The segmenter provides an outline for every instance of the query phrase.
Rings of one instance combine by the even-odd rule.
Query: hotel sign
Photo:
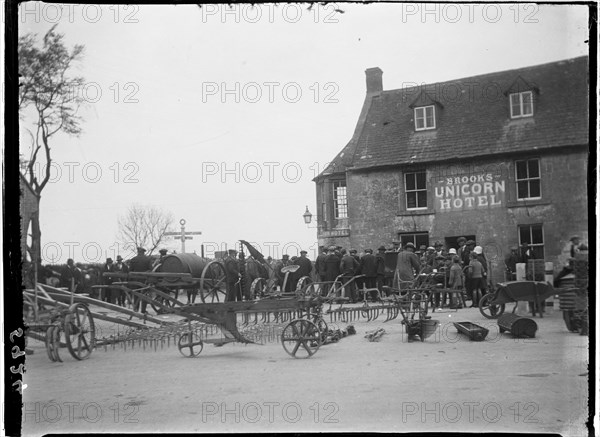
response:
[[[505,180],[501,180],[501,176],[490,173],[482,173],[480,174],[449,176],[438,179],[434,185],[434,199],[436,211],[445,212],[471,210],[477,210],[498,207],[505,203]]]

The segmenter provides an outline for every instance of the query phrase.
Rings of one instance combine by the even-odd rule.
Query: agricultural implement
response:
[[[364,296],[362,305],[352,306],[347,305],[349,298],[341,296],[347,288],[353,286],[353,282],[364,275],[358,275],[345,282],[341,281],[341,276],[331,282],[316,282],[308,284],[301,290],[301,295],[310,298],[321,298],[330,306],[322,313],[330,315],[330,322],[340,321],[346,323],[356,321],[360,319],[365,319],[369,322],[385,316],[384,323],[393,320],[400,316],[410,340],[416,335],[423,341],[435,332],[439,322],[427,315],[429,304],[428,286],[401,290],[391,289],[392,293],[387,297],[383,297],[378,289],[368,289],[363,287],[362,291]],[[377,297],[377,303],[368,303],[367,297],[372,291]],[[417,280],[410,285],[420,285]]]

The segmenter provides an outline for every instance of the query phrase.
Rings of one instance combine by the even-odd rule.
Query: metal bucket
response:
[[[171,254],[165,257],[165,258],[162,262],[160,271],[167,273],[190,273],[195,278],[200,278],[205,267],[211,260],[199,257],[198,255],[191,253],[181,253],[179,254]]]

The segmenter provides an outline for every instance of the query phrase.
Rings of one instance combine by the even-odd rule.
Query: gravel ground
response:
[[[216,432],[375,431],[552,432],[564,435],[583,435],[587,411],[588,387],[588,337],[567,332],[560,310],[535,320],[539,328],[535,339],[515,339],[509,334],[500,334],[496,321],[485,319],[477,309],[463,309],[456,312],[434,313],[433,318],[441,321],[438,331],[424,342],[408,342],[399,318],[386,323],[382,320],[353,322],[358,334],[324,346],[310,359],[299,360],[288,356],[276,340],[260,345],[227,344],[220,348],[207,343],[199,358],[183,358],[174,345],[161,349],[99,348],[87,360],[77,361],[61,348],[62,363],[50,362],[41,343],[33,340],[28,343],[34,354],[27,357],[27,369],[25,376],[23,435],[82,432]],[[456,332],[452,321],[470,321],[486,327],[490,332],[485,342],[471,342]],[[368,342],[364,333],[381,327],[387,330],[379,342]]]

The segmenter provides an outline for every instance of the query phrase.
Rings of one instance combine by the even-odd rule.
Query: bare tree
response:
[[[136,247],[142,247],[146,249],[149,256],[165,239],[165,232],[170,232],[173,224],[173,218],[172,214],[153,206],[146,206],[134,204],[128,209],[126,214],[118,218],[118,239],[123,243],[125,247],[131,247],[134,251]]]
[[[82,58],[84,46],[76,44],[70,51],[63,42],[64,35],[55,32],[56,24],[44,36],[40,47],[38,47],[37,35],[31,33],[19,38],[18,44],[19,92],[19,115],[23,129],[29,134],[29,144],[21,145],[29,150],[29,157],[21,150],[21,168],[28,183],[39,199],[44,188],[50,179],[51,163],[51,138],[60,132],[76,136],[80,135],[82,119],[77,113],[84,100],[80,93],[84,81],[83,77],[70,77],[68,73],[73,64]],[[35,259],[40,259],[41,235],[39,218],[32,223],[32,251]]]

